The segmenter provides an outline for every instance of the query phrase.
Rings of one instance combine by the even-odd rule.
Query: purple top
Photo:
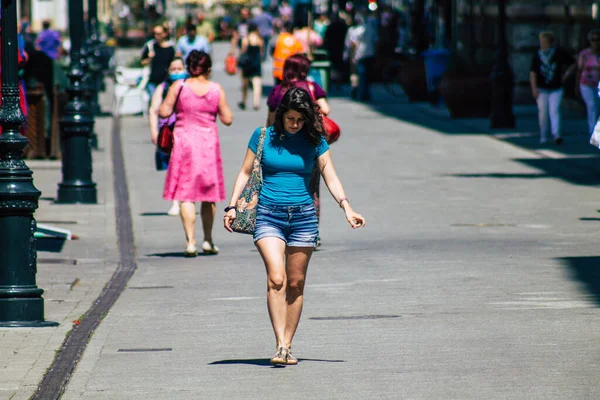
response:
[[[274,87],[271,91],[268,97],[267,101],[268,109],[273,113],[280,103],[285,93],[286,92],[282,92],[281,84]],[[317,100],[326,97],[326,92],[317,84],[313,82],[310,82],[314,88],[314,98]],[[306,90],[310,93],[309,83],[308,81],[292,81],[292,86]]]
[[[39,33],[36,40],[36,43],[40,50],[51,58],[55,60],[58,58],[58,50],[60,46],[60,34],[56,31],[50,29],[46,29]]]

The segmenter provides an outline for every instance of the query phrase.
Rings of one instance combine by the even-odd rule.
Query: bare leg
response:
[[[286,325],[286,311],[287,307],[286,300],[286,287],[287,281],[286,277],[285,260],[284,261],[286,244],[281,239],[273,237],[267,237],[257,241],[256,246],[264,262],[267,273],[267,302],[269,314],[276,339],[276,348],[284,346]]]
[[[303,303],[303,295],[307,270],[310,258],[314,250],[313,247],[288,247],[286,252],[287,256],[286,264],[287,282],[286,299],[287,309],[284,346],[289,349],[296,331],[302,311]]]
[[[240,104],[240,108],[245,108],[245,105],[247,97],[249,83],[249,79],[247,78],[242,78],[242,98]]]
[[[262,94],[262,82],[261,77],[253,77],[252,79],[253,101],[253,108],[258,111],[260,104],[260,102]]]
[[[204,241],[207,241],[212,244],[213,243],[212,236],[212,231],[216,210],[216,206],[214,202],[202,202],[201,207],[201,217],[203,229],[204,237]]]
[[[186,237],[186,245],[195,244],[195,228],[196,212],[195,203],[191,202],[182,202],[180,207],[181,209],[181,218],[183,225],[184,230]]]

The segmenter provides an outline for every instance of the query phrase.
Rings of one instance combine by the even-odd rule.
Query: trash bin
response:
[[[330,82],[331,66],[331,62],[329,58],[328,52],[323,50],[313,50],[313,59],[309,73],[309,79],[313,81],[323,88],[326,93],[329,93]]]
[[[437,90],[440,81],[447,69],[451,52],[447,49],[432,49],[423,53],[425,66],[426,78],[429,94],[437,98]]]

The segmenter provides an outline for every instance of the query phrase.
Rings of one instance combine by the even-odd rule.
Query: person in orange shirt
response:
[[[285,22],[283,25],[275,46],[273,54],[273,75],[276,86],[281,83],[283,79],[283,69],[285,61],[287,58],[295,54],[302,53],[304,50],[302,43],[292,35],[293,26],[291,22]]]

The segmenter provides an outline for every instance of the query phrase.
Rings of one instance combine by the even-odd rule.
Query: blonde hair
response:
[[[539,39],[546,39],[550,41],[550,42],[554,42],[555,41],[555,37],[553,32],[549,31],[543,31],[539,33]]]

